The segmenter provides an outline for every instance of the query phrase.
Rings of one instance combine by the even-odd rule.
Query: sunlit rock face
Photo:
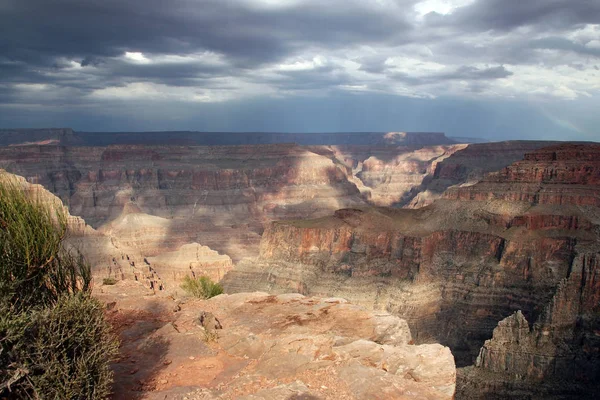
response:
[[[115,372],[115,399],[152,398],[213,400],[238,399],[353,399],[357,400],[410,398],[449,400],[454,398],[456,377],[455,363],[449,348],[436,344],[414,345],[406,321],[384,312],[376,312],[348,303],[345,299],[307,297],[297,294],[270,295],[258,292],[219,295],[208,300],[187,298],[183,303],[176,297],[157,294],[153,296],[137,282],[123,281],[96,289],[95,295],[102,301],[112,304],[113,308],[108,317],[120,335],[122,356],[112,365]]]
[[[449,190],[443,198],[418,210],[359,207],[337,211],[333,216],[311,220],[274,222],[265,229],[258,260],[239,263],[224,279],[226,290],[233,292],[251,289],[344,297],[355,303],[391,312],[406,319],[417,342],[437,341],[451,348],[459,366],[471,365],[480,356],[480,368],[491,373],[515,365],[514,377],[526,375],[534,394],[556,375],[544,375],[527,360],[527,348],[512,347],[496,357],[494,340],[480,349],[500,321],[516,312],[530,322],[539,321],[541,334],[532,333],[534,339],[527,339],[523,329],[520,339],[539,343],[538,335],[564,338],[563,326],[575,324],[578,338],[586,337],[587,349],[582,356],[597,364],[599,347],[594,335],[596,309],[587,307],[597,303],[597,262],[593,262],[600,247],[600,203],[596,203],[600,190],[599,173],[600,145],[566,145],[530,152],[524,159],[496,173],[489,174],[481,183]],[[518,362],[509,354],[523,352],[523,360]],[[549,323],[557,318],[571,317],[566,323]],[[579,363],[571,368],[586,368]],[[569,301],[562,293],[569,292]]]

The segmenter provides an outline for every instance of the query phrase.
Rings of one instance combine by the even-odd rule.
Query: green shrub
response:
[[[217,283],[212,282],[210,278],[206,276],[202,276],[194,279],[188,276],[186,276],[181,286],[187,293],[195,297],[207,299],[218,295],[223,293],[223,289],[221,285]]]
[[[87,293],[61,296],[54,306],[42,308],[21,313],[2,312],[0,319],[0,367],[0,380],[6,387],[0,386],[0,394],[13,396],[17,398],[69,399],[104,399],[111,393],[112,373],[108,365],[118,352],[118,343],[114,338],[105,319],[102,304]]]
[[[103,285],[115,285],[117,282],[118,281],[114,278],[110,277],[103,279]]]
[[[90,295],[91,269],[80,255],[66,250],[63,243],[67,233],[67,217],[62,208],[54,209],[25,191],[17,181],[8,179],[0,172],[0,398],[69,399],[104,399],[109,395],[112,379],[109,364],[116,354],[119,345],[105,321],[102,305]]]
[[[66,250],[63,243],[67,233],[67,216],[61,208],[54,208],[44,205],[41,200],[26,193],[17,181],[7,179],[5,175],[0,174],[0,302],[8,304],[17,311],[34,307],[54,304],[62,294],[88,290],[91,282],[91,270],[80,255]]]

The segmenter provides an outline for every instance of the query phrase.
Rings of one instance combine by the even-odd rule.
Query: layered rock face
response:
[[[498,172],[487,175],[485,179],[476,186],[456,188],[447,192],[444,197],[451,199],[472,200],[501,199],[511,201],[523,201],[533,204],[590,206],[600,207],[600,196],[598,189],[600,182],[600,152],[597,145],[589,144],[583,145],[553,146],[526,155],[524,160],[513,164]]]
[[[435,164],[433,172],[424,179],[420,186],[414,188],[411,193],[407,195],[402,205],[411,208],[419,208],[430,204],[437,199],[441,197],[445,190],[452,186],[466,184],[472,184],[480,181],[489,173],[494,172],[506,167],[515,162],[522,160],[527,153],[549,146],[553,142],[535,141],[506,141],[506,142],[470,144],[464,148],[454,152],[446,158]]]
[[[538,320],[564,279],[575,279],[576,259],[597,251],[599,244],[600,209],[589,200],[600,193],[595,163],[600,159],[600,145],[575,146],[566,145],[534,152],[499,174],[488,175],[483,183],[456,189],[459,193],[509,193],[506,197],[486,195],[482,197],[448,194],[446,198],[420,209],[357,208],[337,211],[334,216],[308,221],[285,221],[272,223],[265,231],[258,261],[240,263],[224,280],[226,291],[237,291],[258,288],[275,292],[297,291],[306,294],[343,296],[355,303],[391,312],[408,320],[416,342],[438,341],[451,347],[459,366],[473,363],[483,342],[490,338],[497,323],[520,309],[528,320]],[[534,184],[541,193],[561,193],[560,197],[543,195],[533,198],[527,195]],[[566,183],[572,181],[567,201]]]
[[[214,281],[219,282],[225,274],[234,267],[230,256],[220,254],[206,246],[203,246],[197,243],[192,243],[181,246],[177,251],[163,253],[155,257],[148,258],[148,262],[157,272],[163,280],[176,283],[181,281],[186,276],[207,276]]]
[[[347,180],[350,171],[332,156],[321,155],[295,145],[262,145],[256,146],[199,147],[167,146],[162,147],[142,146],[79,147],[27,146],[0,149],[0,165],[32,182],[42,184],[62,199],[74,215],[80,216],[93,226],[138,249],[148,256],[154,256],[161,252],[177,250],[183,244],[197,242],[230,255],[235,259],[256,254],[263,223],[273,219],[311,217],[327,214],[340,207],[364,203],[356,186]]]
[[[352,169],[352,180],[371,204],[382,206],[392,206],[403,205],[414,191],[432,176],[438,163],[458,151],[464,149],[468,145],[445,145],[443,146],[429,146],[418,149],[407,147],[330,146],[337,158],[342,163]]]
[[[86,258],[88,262],[94,266],[93,273],[96,274],[101,273],[102,266],[107,266],[111,264],[110,259],[118,252],[117,248],[113,245],[110,239],[86,224],[82,218],[70,215],[68,210],[59,199],[40,185],[29,183],[22,177],[8,173],[4,170],[0,170],[0,182],[18,185],[33,199],[43,206],[58,210],[57,211],[65,214],[67,221],[67,233],[65,243],[67,248],[72,247],[82,253]]]
[[[3,131],[5,139],[30,142],[50,136],[66,146],[32,144],[0,148],[0,167],[25,177],[29,182],[41,184],[62,199],[73,215],[81,216],[90,225],[113,238],[115,244],[126,246],[147,257],[173,251],[188,243],[201,243],[229,256],[235,261],[256,256],[263,226],[273,220],[317,217],[330,214],[336,209],[363,205],[367,203],[378,205],[401,205],[407,202],[427,184],[446,161],[470,149],[464,145],[442,145],[419,148],[396,145],[400,143],[426,144],[437,139],[433,136],[390,134],[384,142],[372,141],[371,145],[298,146],[292,144],[237,146],[122,145],[103,147],[77,147],[73,143],[95,143],[96,139],[130,142],[135,138],[142,139],[147,136],[133,134],[84,134],[66,130],[39,130],[29,134],[25,131]],[[511,148],[512,144],[493,146],[498,164],[507,165],[513,152],[499,149]],[[165,143],[168,134],[147,135],[148,143]],[[351,143],[363,137],[358,134],[340,135],[338,141]],[[259,135],[244,134],[260,141],[268,140]],[[183,132],[184,137],[205,136]],[[462,174],[451,182],[464,182]],[[207,133],[205,139],[215,136]]]
[[[598,393],[600,373],[600,338],[598,334],[600,325],[600,253],[591,253],[578,256],[569,277],[561,281],[554,296],[538,319],[531,326],[520,311],[501,321],[494,330],[492,339],[485,341],[474,366],[461,371],[459,394],[463,398],[497,398],[500,393],[515,398],[528,396],[533,393],[548,398],[580,397],[584,393]],[[532,382],[536,384],[536,390],[531,388]]]

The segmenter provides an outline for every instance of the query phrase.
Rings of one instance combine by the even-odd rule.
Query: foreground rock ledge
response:
[[[98,297],[108,302],[116,302],[109,314],[123,341],[121,358],[115,365],[116,379],[115,398],[172,399],[279,399],[298,398],[325,399],[452,399],[455,391],[456,371],[453,356],[448,348],[437,344],[413,345],[409,328],[405,321],[389,314],[376,314],[337,298],[323,299],[294,294],[274,296],[259,292],[222,295],[206,301],[196,300],[180,303],[170,297],[144,296],[145,289],[135,282],[124,281],[110,287],[104,286],[98,289]],[[203,311],[214,314],[224,328],[207,333],[199,324],[198,316]]]

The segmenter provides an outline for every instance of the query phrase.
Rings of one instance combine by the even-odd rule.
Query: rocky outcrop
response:
[[[108,302],[116,301],[115,311],[108,316],[122,333],[122,354],[114,367],[116,374],[116,399],[129,399],[134,393],[144,398],[203,399],[282,399],[292,398],[339,399],[400,399],[409,397],[429,399],[450,399],[454,396],[456,371],[450,350],[438,344],[414,345],[406,322],[388,313],[375,313],[337,298],[316,298],[293,294],[275,296],[264,293],[245,293],[218,296],[207,301],[189,300],[182,302],[175,313],[164,311],[172,308],[173,301],[165,296],[154,296],[151,308],[141,295],[135,298],[140,289],[133,282],[122,282],[97,292],[97,296]],[[218,321],[218,329],[205,328],[198,321],[199,315]]]
[[[220,254],[206,246],[196,243],[182,245],[177,251],[162,253],[155,257],[149,257],[148,261],[160,276],[162,280],[178,283],[186,276],[192,277],[207,276],[216,282],[220,281],[225,274],[233,268],[233,263],[229,256]]]
[[[159,252],[151,253],[157,257],[151,258],[146,256],[149,252],[146,246],[130,237],[130,241],[123,240],[124,234],[119,238],[112,236],[110,232],[96,230],[86,224],[82,218],[70,215],[68,210],[59,199],[40,185],[28,183],[24,178],[0,170],[0,181],[11,181],[17,184],[32,197],[45,206],[60,210],[65,214],[67,221],[67,235],[65,241],[67,249],[81,253],[92,268],[92,272],[97,281],[101,282],[103,278],[130,279],[144,283],[149,288],[164,289],[168,286],[177,286],[180,279],[185,275],[196,276],[206,275],[215,280],[221,279],[225,273],[231,269],[233,264],[228,256],[219,254],[208,247],[194,243],[181,246],[177,251],[165,254]],[[147,219],[161,219],[141,214],[141,225],[135,225],[136,214],[126,214],[133,219],[125,219],[124,224],[132,228],[131,235],[147,241],[151,236],[147,232],[166,234],[165,230],[153,230],[153,226]],[[138,228],[138,236],[133,232]],[[150,246],[154,249],[158,246]]]
[[[600,210],[586,202],[582,204],[556,204],[553,200],[513,201],[513,197],[456,198],[450,193],[446,198],[419,209],[360,208],[341,210],[329,217],[306,221],[284,221],[272,223],[264,232],[259,260],[239,263],[225,278],[224,285],[231,292],[254,289],[282,292],[296,291],[308,295],[342,296],[357,304],[391,312],[407,320],[417,342],[436,341],[451,347],[459,366],[473,364],[481,346],[499,321],[519,310],[530,321],[537,320],[563,280],[573,275],[575,259],[599,247]],[[574,200],[582,193],[600,193],[596,179],[578,172],[538,183],[542,191],[553,191],[553,185],[563,186],[566,178],[576,180],[569,188]],[[594,156],[572,157],[570,170],[595,174]],[[512,193],[528,192],[528,183],[521,180],[518,174],[503,173]],[[491,187],[496,174],[491,174],[484,182],[456,190],[474,191]],[[524,162],[509,168],[540,168],[538,159],[535,164]],[[591,145],[572,154],[592,154],[597,150]],[[526,160],[542,157],[548,150],[528,156]],[[571,151],[568,145],[552,152]]]
[[[422,185],[434,172],[438,163],[460,150],[464,149],[467,145],[450,145],[446,146],[429,146],[417,150],[409,148],[398,148],[393,151],[379,151],[372,154],[358,164],[354,174],[368,190],[370,203],[381,206],[394,206],[404,204],[414,190]]]
[[[600,145],[593,144],[551,146],[526,155],[523,161],[517,162],[498,172],[487,175],[483,181],[476,185],[452,189],[445,194],[445,198],[463,200],[476,200],[501,199],[511,201],[522,201],[533,204],[589,206],[600,207],[600,195],[598,189],[600,182]]]
[[[44,206],[54,209],[65,215],[67,224],[66,245],[74,250],[81,252],[92,266],[94,275],[101,275],[105,266],[111,265],[111,258],[119,252],[116,247],[111,243],[110,239],[86,224],[82,218],[71,215],[68,210],[59,199],[40,185],[28,183],[24,178],[8,173],[4,170],[0,170],[0,182],[8,182],[20,186],[30,197]],[[116,268],[123,268],[120,265]]]
[[[597,393],[600,374],[600,339],[597,334],[600,320],[600,253],[591,253],[578,256],[568,277],[561,281],[554,296],[535,323],[531,326],[520,311],[499,322],[493,333],[493,337],[485,342],[474,366],[461,371],[460,388],[461,398],[493,398],[495,393],[517,393],[522,396],[553,398],[580,397]]]

